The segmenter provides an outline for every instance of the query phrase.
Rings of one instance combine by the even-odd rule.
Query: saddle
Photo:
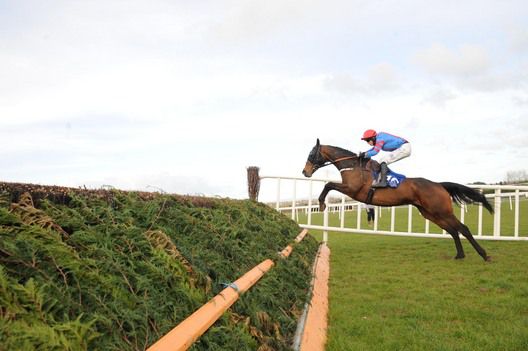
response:
[[[394,172],[388,167],[387,176],[387,188],[397,188],[400,184],[407,176],[400,174]],[[370,171],[373,179],[378,179],[381,168],[380,164],[376,161],[370,158],[365,167],[366,169]],[[369,190],[367,197],[367,204],[372,203],[372,198],[376,189],[371,187]]]

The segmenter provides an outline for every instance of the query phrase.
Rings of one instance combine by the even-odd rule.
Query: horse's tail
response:
[[[473,189],[463,185],[455,183],[447,182],[442,182],[441,185],[445,188],[452,198],[457,204],[468,203],[472,203],[476,202],[480,203],[491,213],[495,212],[492,207],[483,194]]]

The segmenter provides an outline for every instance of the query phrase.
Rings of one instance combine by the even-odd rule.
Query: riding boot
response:
[[[387,187],[387,175],[388,167],[386,163],[384,162],[383,162],[380,164],[381,168],[380,174],[378,178],[378,181],[373,183],[372,186],[374,188],[382,188]]]

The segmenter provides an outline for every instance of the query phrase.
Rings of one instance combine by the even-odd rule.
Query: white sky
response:
[[[372,128],[403,136],[412,142],[413,156],[391,166],[396,171],[410,176],[463,183],[482,181],[489,183],[504,180],[508,171],[528,169],[528,1],[444,0],[356,1],[352,0],[188,1],[4,1],[0,0],[0,181],[96,188],[108,184],[120,189],[152,190],[156,187],[172,193],[214,195],[237,198],[247,198],[246,166],[260,166],[262,175],[300,176],[309,152],[318,136],[323,143],[358,151],[369,149],[360,139],[363,130]],[[262,185],[262,199],[274,198],[275,186]],[[315,175],[338,177],[338,171],[329,168]]]

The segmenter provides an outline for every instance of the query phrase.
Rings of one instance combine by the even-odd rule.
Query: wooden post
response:
[[[248,193],[250,200],[257,201],[258,201],[258,196],[260,188],[260,186],[259,167],[251,166],[247,168]]]

